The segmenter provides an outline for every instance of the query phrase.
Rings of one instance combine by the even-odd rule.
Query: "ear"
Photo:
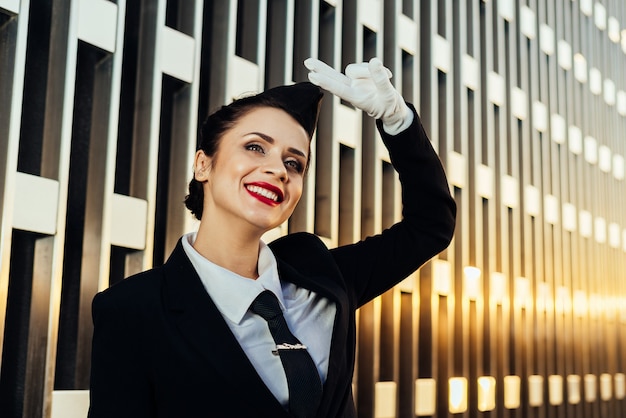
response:
[[[203,150],[198,150],[195,155],[194,162],[194,178],[200,182],[204,182],[208,180],[212,161],[211,157],[206,155]]]

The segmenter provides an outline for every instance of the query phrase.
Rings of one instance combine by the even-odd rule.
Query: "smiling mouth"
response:
[[[256,185],[246,185],[246,189],[251,193],[258,196],[273,202],[275,203],[279,203],[282,201],[282,197],[277,193],[260,186]]]

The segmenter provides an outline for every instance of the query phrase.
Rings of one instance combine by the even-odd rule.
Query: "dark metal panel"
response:
[[[256,65],[266,86],[307,79],[302,60],[314,55],[342,70],[349,63],[380,55],[394,73],[393,82],[416,107],[442,161],[455,176],[453,190],[459,209],[457,234],[451,247],[436,258],[450,264],[452,290],[448,295],[435,294],[431,262],[410,280],[363,308],[359,314],[358,366],[354,381],[360,415],[375,416],[377,381],[397,382],[397,416],[413,416],[416,378],[436,378],[438,417],[450,417],[448,378],[461,377],[468,379],[468,410],[459,416],[481,416],[477,408],[478,376],[489,375],[496,377],[496,410],[483,414],[500,417],[619,417],[626,411],[624,399],[601,400],[601,379],[625,372],[626,325],[623,318],[626,214],[624,181],[607,169],[603,155],[626,156],[626,117],[619,112],[610,90],[626,91],[624,44],[599,19],[604,13],[626,27],[626,4],[619,0],[544,1],[536,0],[376,0],[234,1],[201,2],[207,7],[199,14],[198,2],[176,1],[115,3],[126,12],[126,26],[117,35],[123,37],[120,108],[115,107],[111,55],[83,45],[76,54],[70,1],[56,2],[34,20],[1,12],[0,105],[22,113],[17,163],[22,171],[60,181],[60,216],[71,220],[60,222],[57,235],[32,241],[48,245],[55,263],[66,266],[61,290],[60,271],[47,269],[43,249],[29,259],[40,273],[25,274],[34,291],[9,294],[9,267],[19,270],[19,248],[11,252],[12,163],[8,157],[16,148],[9,136],[10,113],[0,111],[0,138],[3,264],[0,271],[0,326],[4,341],[2,357],[17,360],[0,368],[0,399],[17,398],[21,414],[47,414],[52,380],[60,390],[87,387],[91,296],[104,282],[110,260],[113,280],[163,261],[180,234],[192,226],[181,204],[196,138],[194,130],[209,111],[229,100],[227,91],[234,83],[234,58]],[[312,166],[302,202],[285,231],[316,231],[330,245],[343,244],[378,231],[399,218],[398,182],[384,156],[372,122],[333,99],[324,102]],[[148,244],[144,252],[111,247],[106,237],[111,219],[106,207],[112,181],[116,193],[140,198],[148,202]],[[192,85],[164,76],[158,61],[160,32],[164,23],[197,41],[198,78]],[[596,400],[570,404],[567,376],[595,377]],[[521,377],[521,406],[513,409],[504,408],[504,378],[510,374]],[[468,299],[463,267],[477,266],[482,274],[478,300]],[[563,404],[550,405],[548,381],[553,374],[564,379]],[[530,407],[528,376],[541,375],[543,404]],[[509,293],[500,302],[493,299],[492,273],[503,273]],[[415,22],[417,51],[402,50],[407,34],[397,29]],[[528,280],[532,303],[521,307],[516,283],[521,276]],[[32,295],[38,307],[17,309],[15,294]],[[472,88],[465,83],[472,57],[481,80]],[[20,70],[26,78],[23,107],[14,91]],[[116,147],[114,170],[96,157]],[[597,161],[591,161],[584,147],[586,137],[595,139]],[[108,116],[119,111],[119,136],[111,135]],[[354,115],[354,128],[339,124],[338,114]],[[440,52],[450,49],[448,68],[442,68]],[[529,188],[537,197],[538,211],[531,210]],[[571,46],[571,69],[560,61]],[[6,334],[17,330],[21,337],[7,344]],[[483,193],[490,176],[494,193],[488,197]],[[534,37],[525,33],[529,11]],[[371,16],[375,7],[383,15],[372,25]],[[35,339],[46,339],[48,348],[34,347]],[[337,138],[338,127],[354,137]],[[505,195],[503,188],[515,186],[518,191]],[[452,164],[465,163],[461,175]],[[586,63],[580,76],[579,59]],[[84,256],[67,257],[76,250]],[[9,377],[22,385],[9,385]]]

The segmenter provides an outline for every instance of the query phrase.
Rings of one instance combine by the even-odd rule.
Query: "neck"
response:
[[[258,260],[260,245],[260,235],[238,229],[224,223],[220,225],[211,225],[203,220],[200,224],[196,240],[193,246],[196,251],[210,261],[239,275],[247,278],[254,279],[258,278]]]

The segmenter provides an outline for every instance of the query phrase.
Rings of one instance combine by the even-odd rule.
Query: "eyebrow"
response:
[[[259,137],[265,141],[271,144],[274,144],[275,142],[274,138],[266,134],[259,132],[251,132],[245,135],[254,135]],[[290,147],[289,146],[288,151],[294,154],[302,157],[306,159],[307,155],[303,152],[296,148]]]

